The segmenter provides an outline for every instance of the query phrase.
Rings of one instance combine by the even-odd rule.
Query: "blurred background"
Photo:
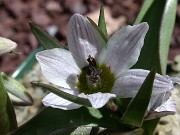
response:
[[[105,10],[105,17],[109,36],[115,31],[124,26],[133,23],[137,16],[142,5],[144,0],[0,0],[0,36],[3,37],[8,38],[14,41],[18,44],[16,51],[21,53],[20,55],[12,54],[6,54],[0,57],[0,71],[10,74],[14,72],[18,66],[23,62],[32,51],[39,47],[40,47],[36,39],[32,33],[29,26],[29,21],[33,22],[49,33],[49,34],[54,36],[61,44],[66,45],[67,43],[66,39],[67,35],[67,25],[70,17],[75,13],[79,13],[83,15],[87,16],[91,18],[96,22],[98,21],[99,11],[101,5],[103,5]],[[35,102],[33,106],[28,107],[16,107],[16,112],[17,118],[19,125],[20,125],[35,115],[42,106],[41,101],[42,97],[48,93],[38,88],[32,88],[29,82],[34,81],[45,81],[40,72],[40,68],[37,64],[30,73],[26,75],[26,77],[22,79],[23,84],[27,87]],[[178,70],[180,74],[180,0],[178,0],[177,12],[176,17],[176,21],[171,41],[169,55],[168,57],[169,63],[173,63],[175,56],[179,55],[178,61],[173,64],[178,65]],[[158,126],[158,131],[167,131],[167,135],[171,135],[168,133],[174,128],[173,133],[179,133],[180,127],[178,120],[180,120],[180,113],[174,116],[161,120],[165,123],[170,123],[163,127]],[[178,103],[180,103],[179,95],[177,97]],[[177,69],[177,66],[174,67]]]
[[[44,30],[49,32],[49,34],[53,35],[57,38],[60,43],[66,44],[66,36],[67,24],[69,19],[71,15],[75,13],[79,13],[88,16],[94,20],[97,21],[99,13],[99,9],[102,4],[105,8],[105,14],[108,32],[109,35],[121,27],[128,24],[133,24],[134,21],[141,7],[143,0],[0,0],[0,36],[10,39],[17,42],[18,46],[16,50],[17,52],[21,52],[21,55],[9,54],[4,55],[0,57],[0,70],[8,74],[12,73],[23,60],[34,50],[40,46],[32,33],[29,26],[28,22],[31,21],[38,25]],[[169,60],[173,60],[175,55],[180,54],[180,5],[178,4],[177,10],[177,14],[176,23],[173,34],[170,47]]]

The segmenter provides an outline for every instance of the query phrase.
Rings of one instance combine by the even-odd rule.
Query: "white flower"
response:
[[[0,38],[0,55],[5,54],[3,53],[7,53],[11,51],[16,48],[17,44],[9,39],[1,37]]]
[[[43,74],[49,82],[59,86],[60,89],[71,94],[88,99],[94,108],[101,108],[112,98],[119,97],[123,98],[135,96],[149,72],[150,71],[139,69],[130,69],[137,61],[144,42],[144,39],[149,27],[145,22],[137,25],[125,27],[119,30],[111,36],[106,44],[100,35],[87,19],[79,14],[76,14],[71,17],[68,27],[68,38],[69,51],[59,48],[44,51],[37,53],[36,57],[41,66]],[[156,74],[152,95],[148,110],[160,112],[163,111],[175,112],[175,105],[173,100],[169,98],[173,90],[173,83],[176,83],[169,77]],[[50,92],[42,101],[44,105],[67,110],[72,109],[79,108],[81,105],[76,104],[62,98]],[[162,106],[167,105],[171,106],[168,109]]]

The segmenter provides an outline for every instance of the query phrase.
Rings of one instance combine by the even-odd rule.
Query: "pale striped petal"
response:
[[[138,69],[131,69],[123,76],[116,79],[118,80],[116,80],[112,90],[112,93],[116,94],[120,97],[125,97],[123,98],[130,97],[134,97],[136,95],[145,79],[147,76],[149,72],[148,70]],[[158,74],[156,74],[153,87],[153,94],[165,93],[166,92],[172,92],[174,88],[173,89],[173,84],[170,78],[167,78],[167,76],[163,76]]]
[[[110,38],[107,44],[107,47],[103,49],[98,60],[100,64],[101,64],[105,63],[117,77],[120,75],[122,76],[123,72],[124,73],[134,65],[137,61],[140,54],[141,49],[144,43],[144,39],[149,27],[147,23],[146,24],[145,22],[140,24],[132,26],[128,26],[121,29],[116,32]]]
[[[67,38],[69,47],[69,49],[72,53],[73,57],[74,56],[77,63],[80,68],[82,68],[88,65],[87,59],[89,55],[90,55],[95,58],[103,47],[105,46],[105,42],[102,38],[99,33],[90,23],[87,19],[81,15],[77,14],[76,14],[72,16],[69,22],[68,29],[68,34]]]
[[[104,106],[111,98],[115,98],[117,96],[115,94],[107,93],[101,93],[99,92],[97,93],[86,95],[83,93],[79,95],[80,97],[87,98],[90,102],[92,105],[92,107],[96,108],[100,108]]]
[[[52,93],[49,94],[43,98],[42,102],[46,107],[50,107],[57,108],[65,110],[70,110],[80,108],[82,105],[77,104],[62,98]],[[74,90],[63,89],[62,88],[60,89],[67,93],[74,95],[78,94],[73,91]]]
[[[154,110],[151,110],[147,115],[145,118],[147,120],[158,118],[169,115],[175,114],[176,110],[176,106],[175,102],[171,96],[168,100]]]
[[[79,75],[80,71],[80,70],[73,58],[70,52],[64,49],[61,49],[57,48],[55,49],[47,50],[40,52],[36,54],[36,57],[40,64],[43,74],[48,81],[54,84],[62,87],[75,89],[77,81],[77,75]]]

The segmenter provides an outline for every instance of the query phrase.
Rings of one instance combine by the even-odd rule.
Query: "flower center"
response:
[[[89,63],[89,65],[83,68],[79,76],[78,81],[77,87],[80,92],[81,93],[90,94],[99,92],[106,93],[110,93],[114,84],[115,80],[115,76],[114,75],[110,70],[110,68],[103,64],[101,65],[97,65],[95,59],[93,57],[89,56],[87,60]]]

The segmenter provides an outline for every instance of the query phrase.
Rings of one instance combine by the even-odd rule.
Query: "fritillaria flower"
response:
[[[105,42],[99,33],[91,24],[88,19],[78,14],[74,14],[69,21],[67,41],[68,40],[69,51],[64,49],[58,48],[47,50],[37,53],[36,57],[40,64],[43,74],[48,81],[58,86],[60,90],[69,93],[78,97],[82,97],[88,99],[94,108],[102,108],[110,99],[118,97],[119,98],[133,98],[137,93],[149,72],[150,71],[139,69],[130,69],[137,61],[144,42],[144,39],[149,27],[147,23],[145,22],[133,26],[129,26],[122,28],[113,34],[105,44]],[[171,112],[176,112],[174,100],[170,96],[174,89],[172,84],[177,82],[176,79],[156,74],[151,99],[148,107],[148,111],[162,112],[166,111]],[[73,103],[50,92],[42,101],[44,105],[67,110],[79,108],[81,105]]]

